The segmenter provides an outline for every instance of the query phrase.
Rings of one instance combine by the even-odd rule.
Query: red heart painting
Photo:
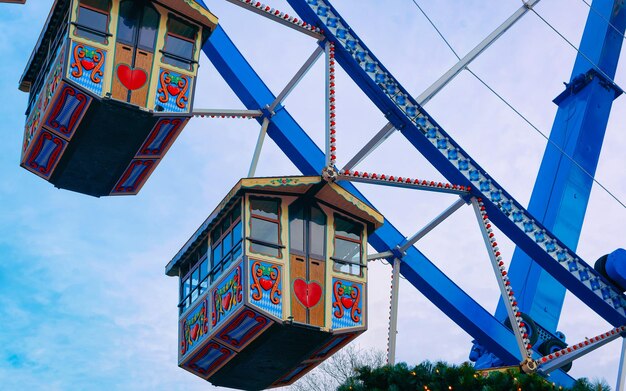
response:
[[[341,301],[343,305],[346,309],[350,309],[354,304],[354,300],[351,298],[346,297],[342,297],[341,300]]]
[[[297,298],[305,307],[310,308],[316,305],[320,301],[322,294],[322,288],[318,283],[314,282],[310,282],[308,283],[302,279],[296,279],[293,284],[294,292]]]
[[[127,64],[120,64],[117,69],[117,74],[118,78],[123,85],[125,87],[130,90],[136,90],[142,88],[145,84],[147,80],[147,73],[142,69],[131,69]]]
[[[96,64],[93,61],[85,59],[82,59],[81,62],[82,67],[86,70],[89,71],[93,70],[94,69]]]
[[[196,323],[192,329],[190,331],[191,334],[191,338],[194,342],[197,338],[199,329],[199,325]]]
[[[173,85],[168,85],[167,88],[169,93],[173,96],[178,96],[179,92],[180,94],[181,89]]]
[[[263,278],[259,280],[259,282],[262,288],[266,291],[270,289],[273,285],[273,283],[270,279],[264,278]]]
[[[225,311],[227,311],[229,310],[231,306],[231,302],[232,294],[231,292],[228,292],[226,295],[222,296],[222,305]]]

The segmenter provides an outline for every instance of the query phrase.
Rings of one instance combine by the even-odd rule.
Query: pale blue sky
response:
[[[5,120],[0,156],[0,386],[1,390],[207,390],[211,386],[177,367],[177,280],[163,276],[163,267],[235,182],[247,172],[259,126],[251,120],[193,120],[137,197],[97,199],[58,189],[18,167],[27,95],[17,91],[17,84],[50,7],[52,0],[29,0],[26,6],[0,4],[0,93],[0,114]],[[426,108],[488,172],[522,203],[527,203],[545,142],[468,74],[462,74]],[[471,66],[545,132],[549,131],[556,108],[550,101],[562,91],[562,82],[568,79],[576,52],[530,14]],[[455,60],[409,0],[377,1],[335,0],[335,4],[354,29],[405,87],[416,96],[451,66]],[[314,41],[223,1],[209,0],[208,4],[232,38],[273,91],[277,93],[315,48]],[[465,207],[419,243],[422,251],[489,310],[495,309],[497,290],[471,210]],[[467,359],[471,338],[405,281],[401,289],[398,359],[414,363],[426,359],[459,362]],[[518,0],[458,1],[421,2],[459,53],[465,53],[521,5]],[[338,69],[337,96],[339,164],[346,162],[386,121],[342,71]],[[578,253],[588,262],[624,244],[626,214],[623,208],[595,186]],[[408,236],[450,204],[454,198],[363,186],[368,198]],[[625,200],[624,161],[626,106],[622,97],[615,102],[597,175],[601,182]],[[286,107],[320,145],[323,137],[323,69],[319,63],[286,102]],[[396,134],[362,165],[368,170],[435,179],[442,177]],[[378,263],[370,267],[370,330],[357,341],[363,346],[385,349],[387,320],[389,268]],[[579,0],[542,1],[537,9],[577,45],[588,8]],[[196,108],[241,108],[240,104],[209,63],[202,61]],[[571,342],[608,330],[608,325],[568,295],[560,327]],[[605,377],[614,385],[620,345],[617,341],[574,364],[574,376]],[[259,166],[258,175],[283,175],[297,172],[271,141],[267,142]],[[513,246],[499,234],[505,260],[510,259]],[[626,71],[622,61],[615,81],[626,86]],[[271,5],[291,13],[284,1],[272,1]]]

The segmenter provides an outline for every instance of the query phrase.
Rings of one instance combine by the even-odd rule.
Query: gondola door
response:
[[[290,221],[290,278],[292,286],[291,311],[294,321],[322,327],[325,322],[325,273],[326,217],[322,210],[315,205],[305,202],[298,202],[290,207],[289,217]]]
[[[119,19],[116,40],[115,74],[113,79],[112,94],[113,98],[134,104],[139,106],[146,107],[148,94],[150,77],[154,56],[155,46],[160,19],[160,15],[156,9],[146,1],[138,0],[123,0],[120,2]]]

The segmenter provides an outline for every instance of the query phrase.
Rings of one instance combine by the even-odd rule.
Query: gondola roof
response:
[[[315,186],[326,185],[315,190],[315,197],[331,204],[335,207],[348,213],[362,220],[367,221],[370,228],[375,229],[381,226],[384,222],[384,218],[379,212],[369,205],[358,199],[338,185],[333,183],[328,183],[318,176],[293,176],[285,177],[245,178],[240,180],[220,203],[173,258],[165,267],[167,276],[178,276],[178,268],[189,254],[194,250],[201,240],[205,239],[212,228],[220,221],[221,217],[230,211],[230,206],[239,199],[244,191],[265,192],[273,192],[296,196],[305,194]]]
[[[48,51],[53,38],[63,22],[65,16],[69,10],[70,0],[55,0],[47,19],[29,59],[28,63],[19,83],[19,89],[24,92],[29,92],[32,83],[36,78],[46,60]]]

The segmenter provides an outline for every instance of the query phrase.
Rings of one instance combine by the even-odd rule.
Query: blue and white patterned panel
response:
[[[212,301],[211,310],[211,329],[214,330],[221,326],[224,320],[239,310],[243,303],[243,262],[241,262],[213,288],[210,291],[210,300]]]
[[[155,111],[161,112],[185,113],[190,111],[192,94],[191,91],[193,81],[193,77],[179,73],[166,69],[161,69],[159,73],[159,84],[155,104]]]
[[[333,278],[332,323],[332,328],[336,329],[356,327],[360,327],[364,325],[363,314],[364,293],[363,284],[337,278]]]
[[[209,329],[208,310],[208,300],[205,298],[195,305],[197,306],[183,318],[180,320],[179,340],[180,350],[179,352],[180,356],[184,356],[190,351],[203,344],[208,334]]]
[[[251,304],[272,315],[279,319],[283,319],[282,302],[282,266],[276,264],[250,259],[250,279],[249,300]]]
[[[67,78],[72,81],[94,93],[99,96],[102,96],[103,90],[103,71],[106,61],[106,51],[78,42],[72,42]]]

